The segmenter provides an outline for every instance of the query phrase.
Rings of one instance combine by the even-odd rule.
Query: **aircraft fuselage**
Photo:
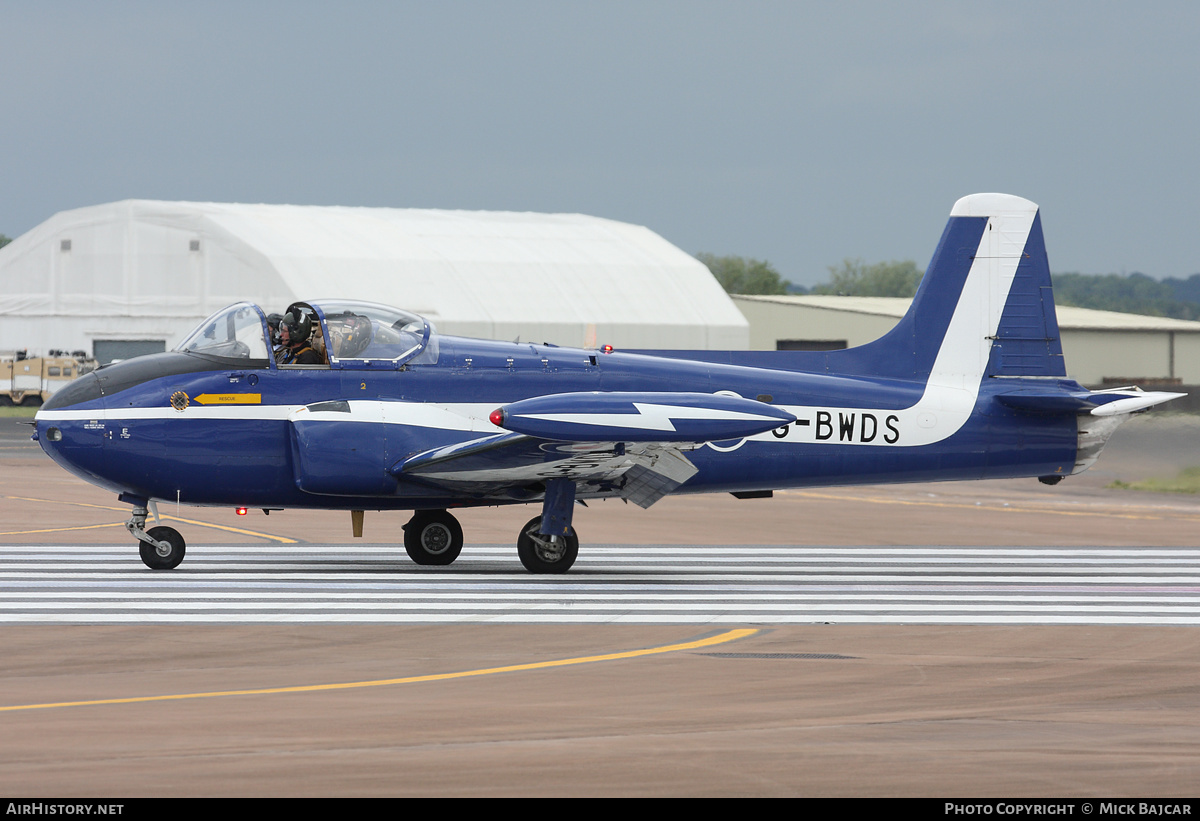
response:
[[[222,367],[198,354],[167,353],[109,366],[78,381],[54,406],[56,419],[40,423],[46,451],[66,469],[122,494],[194,504],[277,508],[408,509],[501,503],[527,500],[449,495],[444,490],[388,473],[396,462],[424,450],[502,432],[484,421],[493,408],[532,397],[573,392],[729,392],[790,410],[797,421],[755,436],[703,444],[687,453],[699,472],[676,492],[746,491],[845,484],[1038,476],[1070,473],[1075,460],[1078,434],[1073,416],[1021,414],[993,400],[995,392],[1020,388],[1023,380],[1003,379],[980,385],[967,422],[932,445],[909,444],[946,421],[904,413],[922,399],[925,383],[790,372],[622,353],[442,337],[440,362],[397,370],[354,368]],[[325,454],[298,454],[289,415],[297,408],[331,401],[384,402],[394,409],[394,423],[347,421]],[[475,430],[432,427],[421,412],[430,408],[477,421]],[[94,395],[102,382],[111,386],[105,394],[67,405],[74,395]],[[305,492],[305,473],[324,493]],[[1063,391],[1082,390],[1076,383],[1062,379]],[[44,433],[51,425],[61,432],[56,442]],[[1044,379],[1028,382],[1045,390]]]

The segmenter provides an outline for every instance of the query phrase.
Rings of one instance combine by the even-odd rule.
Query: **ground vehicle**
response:
[[[41,403],[50,398],[53,393],[79,376],[89,373],[97,367],[96,361],[87,357],[83,350],[69,354],[64,351],[53,351],[47,356],[29,357],[22,351],[10,354],[0,354],[0,403],[20,405]]]

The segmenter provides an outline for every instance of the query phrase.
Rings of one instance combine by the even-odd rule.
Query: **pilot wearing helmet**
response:
[[[272,313],[267,316],[267,323],[270,336],[270,343],[273,349],[278,350],[280,346],[280,324],[283,318],[281,314],[276,313]]]
[[[283,316],[279,324],[281,344],[276,353],[278,364],[324,364],[324,358],[310,346],[309,341],[312,331],[312,323],[308,316],[298,310],[292,309]]]

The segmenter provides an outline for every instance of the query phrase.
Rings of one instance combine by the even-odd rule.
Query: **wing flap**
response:
[[[427,451],[401,460],[389,471],[398,477],[485,497],[529,500],[540,494],[547,480],[565,478],[577,482],[587,491],[604,491],[627,499],[642,507],[650,506],[694,476],[698,470],[677,447],[669,444],[583,443],[554,442],[524,435],[509,433]]]
[[[638,463],[631,466],[624,476],[625,481],[620,490],[620,496],[644,509],[648,508],[691,478],[699,470],[684,455],[673,450],[664,449],[648,464]]]

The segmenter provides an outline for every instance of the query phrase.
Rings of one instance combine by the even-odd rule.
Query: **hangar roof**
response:
[[[226,304],[245,299],[278,311],[297,298],[353,298],[388,303],[430,316],[447,333],[580,345],[610,342],[627,347],[746,348],[748,324],[703,264],[645,227],[585,215],[419,209],[176,202],[128,200],[61,212],[0,250],[0,315],[186,318],[193,324]]]

